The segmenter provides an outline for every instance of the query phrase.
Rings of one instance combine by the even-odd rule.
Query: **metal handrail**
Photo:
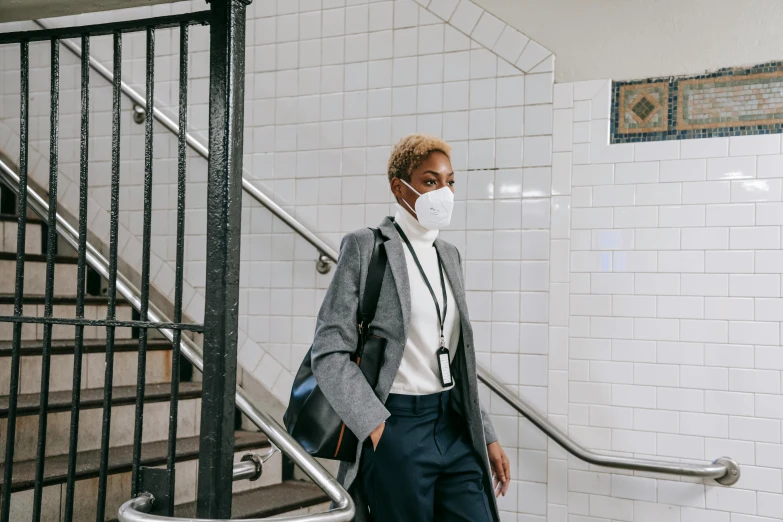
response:
[[[271,416],[255,407],[241,387],[237,385],[236,398],[236,405],[270,440],[272,444],[290,458],[333,502],[335,509],[323,513],[293,516],[280,519],[301,522],[347,522],[353,519],[356,510],[353,501],[347,492],[326,469],[305,451],[301,447]],[[192,519],[163,518],[132,510],[145,504],[134,499],[123,505],[130,507],[120,514],[120,521],[127,522],[155,521],[184,522]],[[140,291],[124,276],[117,272],[116,288],[118,292],[138,311],[141,305]],[[88,241],[86,247],[86,262],[105,279],[109,278],[109,261]],[[200,348],[187,336],[181,336],[180,351],[198,370],[203,372],[203,356]],[[57,213],[56,218],[57,223],[56,230],[74,249],[78,249],[79,235],[77,231],[61,214]],[[48,203],[34,190],[28,186],[28,205],[44,222],[48,222]],[[20,177],[0,158],[0,180],[19,195],[20,189]],[[171,322],[157,307],[149,303],[148,322]],[[158,330],[172,343],[174,338],[173,330],[162,328]]]
[[[615,456],[596,453],[585,448],[572,439],[526,401],[517,395],[483,367],[479,366],[477,371],[479,379],[519,413],[525,417],[568,452],[580,459],[591,464],[612,468],[693,477],[714,479],[722,485],[732,485],[740,479],[739,465],[729,457],[718,458],[712,464],[702,465]]]
[[[271,199],[257,188],[243,175],[242,180],[242,188],[250,196],[266,208],[313,246],[319,252],[318,271],[326,274],[330,268],[330,261],[337,261],[337,252]],[[155,106],[151,115],[175,135],[179,135],[179,125],[172,119]],[[123,81],[119,84],[121,91],[146,112],[146,98]],[[209,158],[209,149],[191,134],[186,132],[186,142],[188,146],[205,159]],[[96,59],[90,56],[88,65],[105,79],[111,83],[113,82],[113,73]],[[79,45],[70,40],[62,39],[61,44],[78,57],[82,57],[82,51]],[[40,20],[32,20],[43,29],[51,28]]]
[[[711,478],[723,485],[734,485],[740,478],[740,468],[736,461],[728,457],[717,458],[711,465],[685,464],[598,454],[585,448],[569,437],[541,414],[531,405],[518,396],[498,380],[486,369],[478,367],[478,378],[520,414],[524,416],[567,451],[585,462],[612,468],[694,477]],[[337,263],[338,253],[254,186],[243,176],[242,184],[244,191],[268,209],[320,252],[319,272],[324,273],[329,271],[329,262]],[[176,135],[179,131],[179,126],[170,118],[155,107],[152,114],[158,121]],[[121,86],[122,91],[133,100],[136,105],[146,110],[146,102],[143,96],[123,82]],[[209,156],[208,149],[190,134],[186,133],[187,144],[206,160]],[[90,65],[107,80],[113,81],[113,74],[95,59],[90,56]],[[77,56],[81,57],[81,49],[71,41],[63,40],[62,43]],[[46,28],[40,21],[34,20],[40,26]]]

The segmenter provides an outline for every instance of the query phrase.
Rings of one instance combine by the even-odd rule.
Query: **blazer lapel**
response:
[[[388,217],[384,219],[379,228],[383,234],[387,239],[384,244],[386,251],[388,264],[391,270],[397,289],[402,311],[404,327],[404,338],[407,339],[408,329],[410,323],[411,305],[410,288],[406,260],[402,245],[402,241],[393,223],[392,218]]]
[[[451,285],[455,300],[462,320],[468,317],[467,310],[467,304],[465,298],[465,292],[462,283],[461,270],[458,259],[455,254],[453,248],[449,248],[445,242],[437,238],[434,243],[443,264],[444,270]]]

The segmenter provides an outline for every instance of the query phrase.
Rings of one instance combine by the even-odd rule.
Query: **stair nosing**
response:
[[[28,490],[35,487],[34,474],[36,459],[14,462],[14,476],[12,480],[11,491],[16,492]],[[76,480],[85,480],[97,477],[99,473],[98,464],[100,456],[100,449],[77,452]],[[108,476],[132,471],[132,445],[116,446],[109,449],[109,465]],[[146,466],[158,466],[166,463],[166,454],[167,440],[142,443],[142,454],[141,465]],[[236,431],[234,452],[271,447],[266,436],[259,432]],[[180,462],[198,459],[200,436],[177,438],[177,453],[175,461]],[[68,454],[45,457],[49,464],[49,471],[53,462],[61,468],[60,473],[47,476],[47,467],[45,462],[43,487],[66,483]],[[17,472],[21,465],[27,475],[21,480]],[[146,447],[148,455],[153,448],[159,452],[151,457],[143,453]],[[84,460],[92,459],[91,466],[85,466]],[[5,468],[3,463],[0,467],[0,477]],[[123,459],[116,458],[118,453],[122,455]],[[0,488],[4,485],[0,479]],[[189,447],[179,448],[186,445]]]

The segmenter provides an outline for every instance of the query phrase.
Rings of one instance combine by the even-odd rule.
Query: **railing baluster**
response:
[[[28,168],[29,112],[29,42],[25,40],[20,43],[20,152],[19,171],[20,185],[17,206],[18,223],[15,282],[14,316],[23,316],[24,271],[26,228]],[[11,488],[13,473],[13,463],[19,383],[19,376],[22,323],[13,323],[13,340],[6,436],[6,441],[2,495],[2,503],[0,507],[0,521],[8,522],[10,515]]]
[[[119,198],[120,168],[121,79],[122,67],[122,34],[116,31],[113,36],[113,65],[114,75],[113,88],[112,163],[109,257],[108,300],[107,311],[107,320],[115,319],[116,311]],[[115,328],[107,325],[103,413],[100,456],[96,522],[104,522],[110,436],[112,390],[113,380]]]
[[[184,23],[180,26],[179,112],[178,163],[177,235],[175,285],[174,322],[181,322],[182,310],[184,255],[185,196],[186,182],[187,146],[187,134],[188,52],[188,25]],[[174,330],[172,345],[172,374],[167,459],[167,469],[169,476],[169,502],[167,516],[173,516],[175,495],[175,456],[177,432],[180,371],[180,352],[181,330]]]
[[[56,227],[59,156],[58,146],[59,142],[59,39],[51,39],[51,85],[50,90],[51,110],[50,114],[49,211],[47,222],[47,250],[44,317],[53,317],[52,301],[54,292],[55,266],[54,257],[56,252],[57,236]],[[50,367],[51,357],[52,324],[44,324],[41,369],[40,411],[39,415],[34,497],[33,502],[33,522],[40,522],[46,447]]]
[[[90,68],[89,64],[90,36],[85,33],[80,40],[83,52],[81,59],[81,117],[80,148],[79,235],[77,270],[77,291],[76,318],[84,319],[85,280],[88,202],[88,170],[89,120],[89,90]],[[66,497],[64,509],[64,522],[71,522],[73,517],[76,462],[78,447],[79,423],[79,410],[84,338],[84,325],[76,325],[75,330],[75,344],[74,351],[72,397],[66,491]]]
[[[141,294],[141,305],[139,313],[139,320],[146,321],[148,312],[149,300],[151,217],[153,149],[153,118],[145,118],[145,165],[142,255]],[[146,354],[149,330],[143,327],[139,332],[139,339],[136,400],[131,487],[133,497],[138,493],[138,473],[141,460],[141,452],[143,428],[144,394],[146,375]],[[154,27],[148,27],[146,35],[146,102],[148,111],[154,110],[154,71],[155,49],[155,31]]]

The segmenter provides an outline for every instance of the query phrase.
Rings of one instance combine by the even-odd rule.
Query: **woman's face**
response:
[[[412,172],[411,178],[408,182],[415,190],[422,194],[448,186],[454,192],[454,175],[449,158],[441,152],[434,151]],[[396,198],[404,200],[409,206],[402,204],[412,214],[410,208],[415,208],[415,203],[419,196],[398,178],[394,178],[391,182],[391,190]]]

